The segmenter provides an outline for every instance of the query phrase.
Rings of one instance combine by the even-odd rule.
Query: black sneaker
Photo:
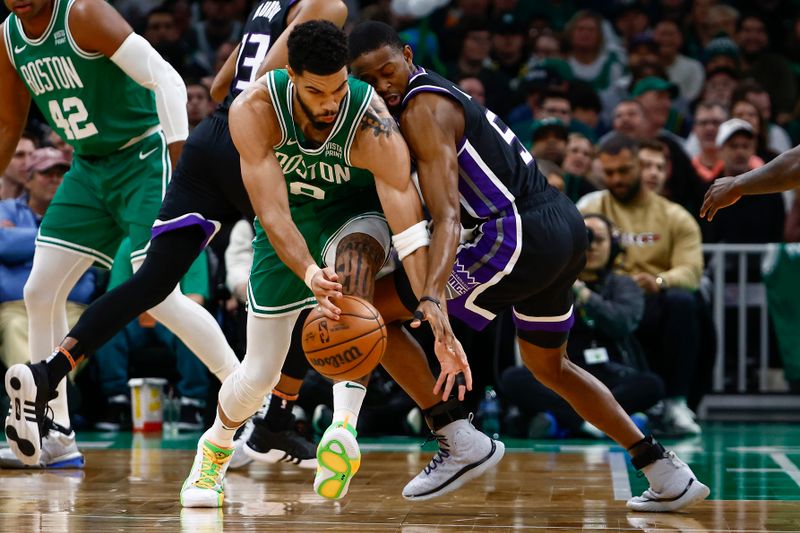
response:
[[[254,425],[253,432],[243,448],[246,454],[256,460],[268,463],[278,463],[283,462],[295,464],[301,468],[316,469],[317,465],[316,452],[316,446],[298,433],[294,428],[294,423],[289,424],[287,429],[275,432],[271,431],[263,418],[254,419]]]
[[[23,464],[33,466],[39,464],[41,453],[41,442],[44,430],[43,426],[47,404],[50,399],[49,382],[46,365],[42,363],[35,364],[16,364],[9,368],[5,377],[6,390],[10,399],[10,407],[5,426],[5,433],[10,448]]]
[[[131,428],[131,404],[129,398],[125,395],[117,395],[108,398],[102,417],[95,423],[94,427],[99,431],[110,432],[129,431]]]
[[[190,432],[201,431],[205,428],[203,421],[203,415],[206,405],[204,401],[196,399],[180,397],[180,408],[179,419],[177,423],[177,427],[178,431]]]

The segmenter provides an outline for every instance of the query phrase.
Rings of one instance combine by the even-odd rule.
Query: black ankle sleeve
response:
[[[665,448],[650,435],[639,441],[627,449],[633,454],[631,461],[634,467],[639,470],[664,457],[666,453]]]
[[[452,398],[445,402],[440,402],[432,407],[423,411],[426,422],[430,429],[434,432],[452,422],[458,420],[467,418],[464,412],[460,401],[456,398]]]

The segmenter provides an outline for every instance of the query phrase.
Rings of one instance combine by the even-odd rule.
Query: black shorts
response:
[[[517,200],[515,208],[507,211],[500,217],[484,222],[479,228],[475,238],[459,247],[454,267],[448,280],[448,312],[477,330],[481,330],[502,311],[512,306],[514,322],[521,338],[546,347],[556,347],[564,342],[574,321],[572,285],[585,265],[585,253],[588,242],[585,224],[578,210],[568,198],[552,187],[534,196]],[[417,304],[404,273],[395,274],[398,293],[408,309],[413,310]]]
[[[217,111],[202,121],[191,133],[187,140],[169,185],[152,233],[153,238],[167,231],[198,224],[206,233],[207,237],[204,245],[208,243],[220,227],[221,223],[234,222],[243,216],[253,218],[253,210],[242,180],[239,155],[231,138],[226,112]]]

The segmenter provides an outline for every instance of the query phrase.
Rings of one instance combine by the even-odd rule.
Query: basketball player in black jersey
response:
[[[133,276],[125,283],[102,296],[89,307],[46,364],[33,365],[37,384],[37,403],[54,394],[50,387],[60,382],[80,358],[92,353],[134,318],[161,302],[173,291],[201,250],[212,239],[222,223],[237,221],[243,215],[253,218],[253,211],[242,181],[239,156],[231,139],[228,124],[228,108],[238,94],[251,82],[272,69],[285,67],[288,60],[287,38],[293,27],[310,20],[325,19],[343,27],[348,10],[341,0],[261,0],[252,10],[245,25],[242,39],[214,81],[214,93],[219,97],[227,87],[225,99],[213,114],[201,122],[189,136],[167,189],[163,204],[154,227],[146,258]],[[238,362],[214,319],[199,304],[193,314],[205,315],[203,325],[216,331],[214,345],[194,352],[221,381],[238,367]],[[313,445],[283,435],[280,444],[286,453],[284,457],[301,466],[315,466]],[[305,359],[301,353],[287,358],[289,367],[283,367],[290,377],[284,379],[298,390],[307,368]],[[188,345],[197,345],[186,341],[193,334],[190,330],[173,332]],[[32,446],[47,446],[49,441],[40,439]],[[272,416],[273,424],[277,420],[286,420],[286,416]],[[279,392],[274,397],[278,403],[284,401]]]
[[[640,511],[673,511],[705,499],[710,490],[697,480],[690,468],[652,438],[641,433],[603,384],[567,359],[566,342],[573,321],[572,286],[585,262],[586,230],[580,215],[571,201],[548,185],[532,156],[494,113],[480,106],[448,80],[413,64],[412,48],[402,43],[393,28],[383,23],[369,22],[357,26],[349,36],[352,74],[373,85],[399,123],[418,170],[421,191],[432,219],[432,243],[444,241],[450,253],[438,258],[439,268],[435,272],[450,315],[457,316],[475,329],[483,329],[501,310],[512,308],[523,363],[546,385],[566,399],[578,413],[629,451],[634,467],[643,471],[651,486],[643,495],[629,500],[628,507]],[[404,488],[406,498],[427,498],[458,482],[464,467],[451,461],[458,447],[473,445],[448,435],[447,425],[439,431],[439,440],[449,447]],[[424,357],[411,342],[401,353],[397,339],[391,341],[382,363],[401,385],[413,385],[408,391],[419,405],[430,404],[430,393],[445,381],[445,398],[454,384],[454,375],[443,372],[435,386],[432,374],[404,376],[413,365],[403,364],[411,352]],[[417,305],[397,271],[394,285],[383,283],[374,302],[385,318],[405,310],[408,318]],[[429,424],[434,426],[442,413],[426,413]],[[461,242],[461,226],[472,229],[472,235]]]

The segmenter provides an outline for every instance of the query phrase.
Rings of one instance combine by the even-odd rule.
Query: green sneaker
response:
[[[314,482],[314,489],[317,494],[328,499],[340,499],[347,493],[350,481],[360,468],[361,458],[360,450],[356,438],[357,432],[351,425],[338,422],[330,426],[323,435],[317,449],[317,470]]]
[[[180,499],[183,507],[195,507],[216,508],[221,507],[224,499],[224,490],[223,486],[224,476],[235,448],[220,448],[209,441],[203,436],[200,440],[194,462],[189,475],[182,486]]]

